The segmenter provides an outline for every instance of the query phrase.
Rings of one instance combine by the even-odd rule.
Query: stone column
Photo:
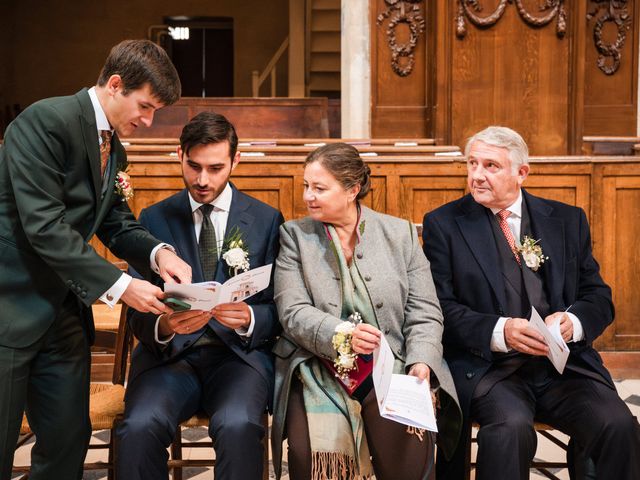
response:
[[[371,74],[370,51],[369,0],[341,0],[341,129],[343,138],[371,138]]]

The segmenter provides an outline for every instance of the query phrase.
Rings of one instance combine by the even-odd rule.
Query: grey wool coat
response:
[[[442,406],[438,418],[440,448],[451,453],[457,442],[461,425],[461,415],[453,381],[443,355],[441,340],[443,329],[443,318],[433,282],[428,261],[421,249],[414,226],[408,221],[373,211],[362,206],[360,221],[361,241],[356,245],[353,258],[365,283],[380,327],[395,355],[408,366],[418,362],[425,362],[435,375],[442,389],[440,397]],[[274,465],[278,478],[280,474],[284,425],[292,376],[299,364],[315,355],[332,360],[336,354],[331,342],[335,327],[341,322],[342,294],[339,267],[322,223],[306,217],[300,220],[290,221],[280,227],[281,250],[276,262],[275,277],[275,301],[284,332],[274,347],[276,358],[275,396],[272,441]]]

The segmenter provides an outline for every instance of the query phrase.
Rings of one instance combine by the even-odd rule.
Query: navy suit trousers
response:
[[[167,462],[168,458],[167,447],[171,444],[179,424],[199,411],[204,411],[210,417],[209,434],[213,439],[216,455],[215,478],[219,480],[260,480],[262,476],[263,460],[263,438],[265,434],[262,420],[268,401],[268,386],[262,375],[227,348],[215,346],[192,347],[171,362],[148,370],[137,376],[128,388],[124,420],[116,432],[119,440],[119,457],[117,477],[129,480],[155,480],[168,478]]]

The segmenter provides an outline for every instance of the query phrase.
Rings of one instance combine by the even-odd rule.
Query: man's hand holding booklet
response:
[[[263,290],[269,286],[271,277],[272,263],[264,266],[241,273],[229,279],[223,284],[213,281],[189,284],[165,283],[164,288],[166,296],[165,302],[175,311],[194,310],[210,311],[219,304],[240,302]]]

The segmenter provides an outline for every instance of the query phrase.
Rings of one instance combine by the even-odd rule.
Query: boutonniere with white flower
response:
[[[223,243],[221,257],[229,267],[229,274],[233,276],[250,269],[249,256],[249,250],[242,238],[242,234],[236,226],[229,234]]]
[[[116,175],[115,180],[115,193],[121,196],[124,203],[134,197],[134,191],[131,185],[130,176],[124,170],[120,170]]]
[[[540,240],[535,240],[530,237],[525,235],[520,246],[517,248],[519,253],[521,253],[527,267],[528,267],[535,272],[540,268],[540,265],[544,263],[549,257],[544,255],[541,247],[539,244]]]
[[[346,383],[348,380],[348,374],[357,367],[356,361],[357,355],[352,348],[352,334],[357,324],[363,320],[358,311],[349,316],[349,319],[340,323],[336,326],[332,340],[332,344],[338,355],[334,360],[334,366],[336,370],[336,376]]]

